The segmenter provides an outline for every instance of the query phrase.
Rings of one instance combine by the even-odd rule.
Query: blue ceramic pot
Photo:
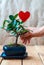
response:
[[[5,45],[3,48],[4,51],[6,55],[12,56],[13,55],[24,55],[26,51],[26,47],[23,45],[16,45],[18,46],[14,45],[14,46]]]

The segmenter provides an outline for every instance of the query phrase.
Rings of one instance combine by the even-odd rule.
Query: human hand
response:
[[[32,32],[28,32],[24,34],[20,36],[20,37],[24,44],[25,42],[25,45],[28,41],[29,44],[32,37]]]

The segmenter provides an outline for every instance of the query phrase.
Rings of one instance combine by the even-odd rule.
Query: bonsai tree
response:
[[[2,29],[4,29],[8,32],[12,34],[11,35],[16,37],[16,39],[15,43],[17,46],[18,38],[19,36],[27,32],[28,32],[23,26],[22,24],[25,22],[26,18],[27,17],[23,18],[22,17],[22,13],[24,12],[20,11],[19,14],[17,14],[13,16],[14,15],[9,15],[9,19],[11,20],[4,20],[3,24]],[[22,20],[19,20],[17,17],[19,16]],[[27,13],[27,12],[26,11],[26,13]],[[23,14],[23,16],[24,16],[24,15]]]
[[[12,34],[11,35],[11,36],[15,36],[16,38],[15,44],[4,45],[3,48],[4,52],[1,54],[1,58],[2,57],[6,59],[16,58],[20,59],[18,58],[22,59],[20,58],[26,58],[27,56],[26,47],[23,45],[17,44],[18,40],[18,37],[21,35],[26,33],[27,32],[28,32],[23,26],[22,24],[27,20],[30,15],[30,13],[28,12],[25,13],[21,11],[19,13],[13,16],[14,15],[9,15],[9,20],[4,20],[2,28],[3,29]],[[18,15],[19,17],[21,20],[18,19]]]

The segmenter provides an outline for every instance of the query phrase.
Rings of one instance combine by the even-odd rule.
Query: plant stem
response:
[[[19,35],[17,33],[16,40],[15,44],[17,45]]]

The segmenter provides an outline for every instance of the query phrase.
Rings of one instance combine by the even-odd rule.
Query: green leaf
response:
[[[21,30],[20,33],[23,34],[29,32],[26,30]]]
[[[17,18],[17,21],[16,19],[17,23],[21,24],[20,23],[20,22]]]
[[[14,20],[14,16],[13,15],[9,15],[10,20]]]
[[[9,23],[7,26],[7,30],[11,31],[13,29],[12,24],[13,23]]]
[[[6,31],[11,31],[11,28],[7,28]]]
[[[10,15],[9,16],[10,20],[15,20],[17,18],[18,14],[14,15],[16,16]]]
[[[22,22],[21,20],[20,24],[24,23]]]
[[[12,22],[7,25],[7,30],[12,31],[14,30],[15,32],[16,28],[14,24],[13,26],[14,23]]]
[[[13,23],[14,28],[17,24],[17,21],[15,19],[13,22]]]
[[[8,24],[10,21],[6,20],[4,20],[2,28],[4,28],[7,21]]]
[[[17,13],[14,17],[14,19],[16,19],[18,15]]]
[[[20,27],[21,28],[24,30],[24,28],[21,24]]]
[[[15,36],[17,35],[16,32],[12,31],[11,30],[11,34]]]

